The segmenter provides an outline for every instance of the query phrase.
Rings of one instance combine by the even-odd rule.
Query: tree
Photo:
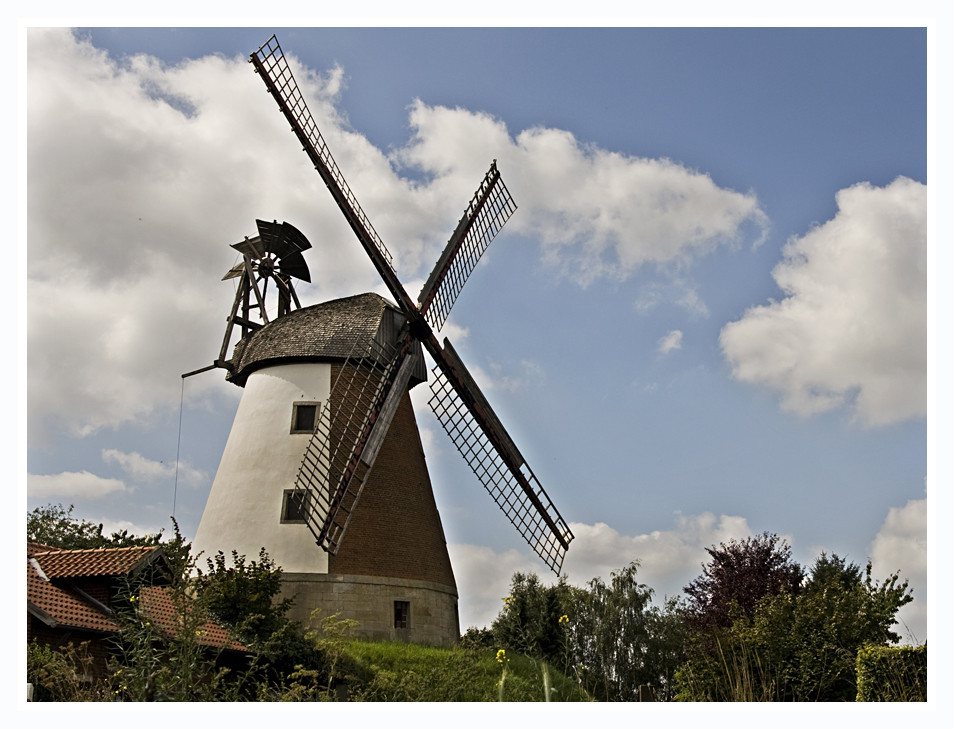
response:
[[[706,549],[712,560],[704,565],[702,574],[683,589],[688,596],[686,619],[690,629],[697,632],[717,627],[727,627],[731,625],[736,614],[750,616],[763,596],[785,592],[795,595],[800,589],[804,574],[802,567],[791,559],[791,547],[776,535],[766,533],[740,541],[735,540]]]
[[[891,629],[897,610],[912,599],[906,582],[900,584],[897,573],[880,583],[872,579],[870,563],[864,571],[839,556],[822,554],[815,561],[808,578],[797,594],[788,590],[765,594],[749,613],[736,612],[730,627],[713,626],[701,641],[697,634],[690,657],[678,672],[679,699],[692,700],[854,701],[857,693],[856,656],[863,646],[894,643],[900,639]]]
[[[564,625],[568,620],[567,613],[573,611],[575,588],[566,583],[565,577],[561,577],[555,585],[544,586],[536,575],[517,572],[512,577],[510,595],[504,598],[504,607],[493,622],[491,628],[497,646],[543,660],[563,668],[569,661]]]
[[[789,667],[787,673],[792,677],[790,695],[796,700],[831,701],[854,701],[857,693],[856,660],[858,650],[866,645],[886,645],[898,642],[900,638],[891,628],[898,610],[913,599],[906,582],[900,583],[897,573],[880,583],[872,579],[870,562],[863,573],[860,567],[834,555],[823,554],[815,561],[810,578],[801,594],[794,599],[794,608],[782,611],[792,615],[789,631],[793,637],[791,654],[779,656]],[[758,610],[768,615],[776,607],[770,600]],[[762,641],[771,637],[763,635]]]
[[[606,584],[598,577],[588,582],[588,590],[579,591],[570,626],[570,651],[587,688],[597,698],[608,701],[636,701],[642,684],[651,686],[660,698],[669,698],[675,670],[681,660],[683,639],[682,619],[676,602],[671,600],[663,611],[651,604],[653,590],[637,580],[638,561],[634,561],[627,566],[611,573],[610,583]]]
[[[570,676],[575,674],[589,693],[603,701],[632,701],[637,699],[640,685],[651,685],[661,699],[671,696],[674,674],[681,660],[684,640],[683,620],[677,603],[671,600],[663,610],[652,605],[652,590],[637,580],[638,561],[612,573],[608,584],[597,576],[583,588],[568,585],[563,577],[553,586],[544,586],[534,574],[514,573],[510,595],[504,599],[504,607],[491,626],[497,646],[549,662]]]
[[[108,536],[103,534],[103,525],[73,516],[73,504],[66,508],[61,504],[49,504],[45,506],[35,508],[27,514],[27,540],[59,549],[89,549],[107,547],[150,546],[159,544],[163,532],[141,536],[130,534],[125,530],[117,531]]]
[[[252,642],[265,640],[281,626],[293,602],[291,598],[278,599],[281,589],[282,570],[262,547],[258,561],[250,560],[233,549],[231,565],[227,565],[224,553],[220,551],[212,558],[207,558],[207,572],[199,570],[194,582],[197,593],[201,595],[210,612],[221,622],[238,630],[243,640]]]
[[[250,560],[233,549],[229,565],[222,550],[212,558],[206,558],[207,571],[198,570],[193,585],[197,598],[217,621],[233,630],[242,642],[254,650],[259,657],[259,663],[269,681],[279,681],[299,667],[309,670],[317,670],[327,663],[327,658],[306,633],[306,627],[288,618],[287,613],[293,603],[293,598],[281,598],[282,570],[262,547],[258,560]]]

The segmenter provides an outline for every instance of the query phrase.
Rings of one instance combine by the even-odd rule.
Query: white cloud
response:
[[[517,365],[506,367],[496,362],[489,363],[489,371],[478,365],[467,365],[468,369],[478,386],[485,394],[495,391],[512,393],[533,385],[538,385],[546,379],[546,373],[543,367],[534,361],[524,360]]]
[[[718,517],[709,512],[688,517],[678,514],[673,529],[632,536],[623,535],[605,523],[588,524],[572,523],[570,527],[575,536],[565,560],[563,571],[570,583],[582,586],[595,577],[609,581],[611,572],[639,559],[638,579],[653,589],[660,603],[665,596],[680,595],[683,587],[701,572],[701,566],[709,558],[704,548],[733,539],[744,539],[752,534],[745,517],[723,515]],[[535,573],[546,583],[553,583],[553,574],[544,570],[535,557],[511,550],[500,555],[488,547],[469,545],[448,545],[461,597],[461,628],[489,625],[500,610],[502,598],[507,594],[513,572]]]
[[[692,283],[681,277],[674,277],[669,282],[652,281],[642,287],[639,295],[634,304],[636,311],[641,314],[647,314],[661,304],[670,302],[680,307],[694,319],[709,317],[709,310]]]
[[[103,449],[102,456],[105,463],[117,463],[127,475],[134,479],[150,483],[166,479],[179,478],[184,484],[196,486],[208,482],[208,475],[184,463],[179,462],[178,471],[175,463],[166,463],[149,459],[136,452],[127,453],[112,449]]]
[[[696,290],[692,288],[686,288],[676,302],[680,306],[688,312],[692,317],[699,318],[707,318],[709,315],[709,310],[705,303],[701,298]]]
[[[143,54],[120,62],[61,28],[33,28],[27,33],[28,217],[27,303],[29,436],[33,442],[51,438],[56,428],[73,437],[144,420],[159,410],[174,411],[180,401],[180,374],[210,363],[218,354],[234,289],[220,280],[236,259],[228,244],[255,233],[254,218],[287,220],[303,231],[315,247],[308,256],[316,283],[298,291],[304,304],[377,288],[382,285],[359,245],[341,245],[354,237],[244,57],[203,56],[171,67]],[[521,210],[507,228],[540,237],[547,256],[588,282],[601,275],[623,277],[644,263],[678,262],[738,238],[745,222],[763,223],[755,197],[721,189],[708,177],[669,161],[631,158],[583,145],[565,131],[537,128],[512,136],[501,122],[479,112],[414,104],[409,114],[414,137],[389,157],[351,129],[339,107],[344,72],[339,67],[323,74],[304,69],[289,57],[314,116],[356,196],[391,249],[402,277],[416,283],[428,272],[492,158],[497,158]],[[212,376],[189,380],[190,399],[217,402],[231,387]],[[400,164],[416,166],[415,181],[398,175]]]
[[[722,515],[717,517],[709,511],[698,515],[688,516],[677,514],[675,528],[631,536],[623,535],[603,522],[592,525],[574,523],[570,526],[576,537],[569,551],[564,567],[571,581],[581,584],[596,575],[607,581],[611,571],[619,569],[635,559],[640,561],[639,579],[654,589],[658,597],[681,594],[681,588],[701,572],[701,564],[709,559],[704,548],[734,539],[744,539],[752,534],[745,517]]]
[[[769,387],[781,393],[783,409],[807,416],[847,404],[862,423],[869,426],[885,425],[926,414],[926,186],[902,177],[881,189],[864,183],[837,192],[838,213],[833,219],[786,244],[783,260],[772,273],[787,298],[747,310],[741,319],[724,326],[719,340],[736,379]]]
[[[172,526],[171,521],[155,526],[138,524],[125,520],[113,520],[106,518],[102,518],[95,521],[103,525],[103,534],[108,535],[125,530],[127,532],[132,535],[142,536],[154,534],[162,531],[163,537],[167,538],[170,534]]]
[[[679,330],[672,330],[658,341],[658,351],[663,354],[667,354],[676,349],[680,349],[682,345],[682,341],[683,333]]]
[[[127,491],[127,487],[122,480],[101,477],[86,471],[80,472],[63,472],[56,474],[38,475],[28,474],[27,481],[27,493],[29,499],[34,500],[57,498],[67,500],[75,498],[92,499],[102,498]]]
[[[486,114],[416,103],[412,106],[410,117],[415,136],[410,145],[395,154],[400,161],[420,168],[441,179],[458,177],[458,171],[478,166],[481,161],[495,157],[521,212],[507,226],[541,240],[547,259],[585,285],[601,277],[624,278],[644,264],[680,264],[721,244],[734,244],[741,238],[743,225],[752,224],[763,232],[767,223],[755,196],[719,188],[710,177],[666,159],[644,159],[611,152],[579,142],[569,131],[534,127],[511,137],[504,123]],[[455,194],[467,194],[455,184]]]
[[[927,499],[910,500],[904,507],[892,507],[870,547],[870,556],[873,574],[882,580],[895,572],[900,572],[901,579],[907,579],[916,599],[901,609],[898,616],[901,626],[898,631],[904,640],[913,638],[912,642],[922,642],[927,639]]]

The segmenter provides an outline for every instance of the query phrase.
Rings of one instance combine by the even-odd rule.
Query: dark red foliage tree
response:
[[[736,614],[751,615],[759,601],[766,595],[787,592],[797,594],[801,588],[804,576],[803,568],[792,560],[790,546],[776,535],[767,533],[707,548],[711,561],[703,566],[703,573],[683,589],[688,597],[686,621],[691,630],[730,626]]]

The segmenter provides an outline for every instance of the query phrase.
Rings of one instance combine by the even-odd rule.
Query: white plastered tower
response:
[[[203,553],[198,566],[221,550],[229,564],[232,551],[256,560],[262,547],[283,572],[283,595],[296,598],[290,617],[307,622],[313,610],[357,620],[359,637],[449,645],[458,639],[457,589],[409,395],[405,391],[349,525],[348,535],[334,555],[323,550],[294,502],[297,473],[323,405],[329,400],[336,375],[353,352],[372,342],[383,345],[393,343],[406,323],[403,315],[393,304],[376,294],[363,294],[294,310],[247,334],[237,343],[227,367],[227,379],[244,390],[193,544],[193,554]],[[422,355],[418,351],[407,391],[427,379]]]
[[[205,552],[200,564],[220,550],[228,555],[234,550],[256,560],[262,547],[285,572],[308,573],[328,573],[328,555],[316,546],[314,537],[303,522],[285,518],[288,493],[294,483],[301,457],[311,434],[310,430],[296,428],[295,415],[300,405],[318,406],[328,399],[330,387],[330,363],[304,362],[269,366],[251,373],[245,383],[242,396],[193,545],[193,553]]]

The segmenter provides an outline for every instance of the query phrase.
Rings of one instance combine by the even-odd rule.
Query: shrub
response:
[[[907,646],[892,647],[880,646],[868,646],[858,650],[857,661],[857,701],[872,702],[914,702],[927,700],[927,644],[915,647]]]
[[[88,646],[85,642],[75,646],[71,642],[61,650],[55,650],[45,645],[38,644],[35,639],[27,645],[27,681],[33,685],[33,701],[97,701],[105,699],[105,686],[91,677],[92,658],[87,651]]]

